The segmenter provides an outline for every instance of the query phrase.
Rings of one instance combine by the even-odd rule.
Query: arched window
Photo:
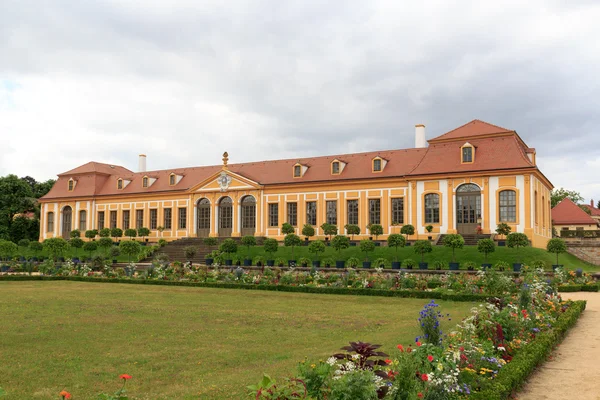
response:
[[[469,183],[467,184],[462,184],[462,185],[458,187],[457,192],[462,192],[460,193],[467,192],[480,192],[480,187],[475,184]]]
[[[439,223],[439,195],[435,193],[431,193],[424,196],[425,210],[425,223]]]
[[[516,222],[516,192],[513,190],[504,190],[499,193],[499,222]]]
[[[53,232],[54,230],[54,213],[52,212],[48,212],[47,217],[47,232]]]

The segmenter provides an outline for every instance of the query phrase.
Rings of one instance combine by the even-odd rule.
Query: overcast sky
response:
[[[0,0],[0,175],[13,174],[44,180],[92,160],[117,164],[136,170],[138,153],[147,153],[149,170],[221,163],[222,152],[229,151],[231,163],[247,161],[414,147],[414,124],[425,123],[429,139],[476,118],[516,130],[528,145],[537,149],[539,167],[554,184],[582,192],[587,201],[600,199],[600,1],[425,1],[417,6],[404,1],[343,1],[187,0],[141,1],[137,0],[79,1]]]

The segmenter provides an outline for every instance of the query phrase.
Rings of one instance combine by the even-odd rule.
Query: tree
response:
[[[332,224],[327,223],[323,223],[320,228],[322,229],[324,234],[331,240],[331,237],[335,235],[337,235],[337,230],[338,232],[337,226]]]
[[[100,229],[98,233],[98,236],[102,238],[106,238],[110,237],[111,231],[109,228],[102,228],[104,229]]]
[[[307,239],[315,235],[315,230],[313,226],[309,224],[305,224],[302,229],[302,235],[304,235]]]
[[[359,246],[360,251],[365,253],[365,261],[369,261],[368,254],[370,252],[374,251],[375,247],[375,243],[371,240],[365,239],[366,240],[361,240]]]
[[[551,253],[555,253],[556,255],[556,265],[559,265],[559,261],[558,258],[560,253],[563,253],[567,251],[567,247],[566,246],[565,241],[559,238],[553,238],[548,241],[547,246],[547,251]]]
[[[388,247],[395,247],[395,261],[397,262],[398,258],[397,251],[398,251],[398,247],[404,247],[406,243],[405,239],[402,235],[398,234],[390,234],[388,237]]]
[[[90,230],[87,230],[85,233],[85,237],[91,240],[94,240],[97,235],[98,235],[98,231],[94,229]]]
[[[145,240],[145,237],[150,235],[150,231],[149,229],[145,227],[142,227],[137,230],[137,232],[138,236],[142,237],[143,240]]]
[[[212,247],[217,245],[218,243],[218,239],[214,237],[207,237],[203,239],[203,243],[209,248],[209,251],[211,251]]]
[[[6,240],[0,239],[0,259],[8,259],[12,257],[18,250],[18,248],[16,244],[10,241]]]
[[[326,248],[325,243],[321,240],[314,240],[309,244],[308,249],[309,253],[314,253],[317,260],[319,259],[318,254],[324,252]]]
[[[370,233],[375,236],[375,240],[377,240],[379,235],[382,235],[383,233],[383,227],[379,224],[371,224],[369,230]]]
[[[69,243],[62,238],[58,237],[59,238],[50,238],[43,241],[43,246],[51,257],[56,261],[58,257],[62,256],[69,247]]]
[[[129,237],[132,242],[134,237],[135,238],[137,235],[137,230],[132,228],[128,228],[130,229],[126,229],[124,233],[125,235],[125,236]]]
[[[551,208],[553,208],[565,198],[569,198],[571,200],[576,204],[583,203],[584,199],[579,192],[569,190],[562,188],[554,189],[551,193]]]
[[[192,262],[193,259],[197,253],[198,249],[196,246],[193,246],[192,245],[184,247],[184,255],[186,259],[188,262]]]
[[[290,224],[286,222],[282,225],[281,230],[284,235],[290,234],[295,232],[295,228]]]
[[[69,242],[70,246],[75,249],[75,254],[77,257],[78,253],[78,249],[82,248],[85,242],[79,237],[73,237]]]
[[[19,178],[15,175],[9,175],[5,177],[0,177],[0,238],[9,239],[12,224],[16,215],[22,213],[35,210],[35,200],[33,192],[30,185],[25,181]]]
[[[423,264],[424,260],[424,254],[432,252],[433,250],[431,243],[429,240],[417,240],[414,244],[414,252],[421,255],[421,261]]]
[[[406,240],[408,243],[409,237],[409,236],[414,234],[415,233],[415,229],[413,225],[409,224],[402,226],[400,233],[406,235]]]
[[[277,240],[270,238],[268,238],[264,240],[263,245],[263,249],[266,253],[270,254],[271,260],[272,258],[274,253],[278,250],[279,246]]]
[[[86,242],[83,246],[83,250],[89,253],[89,257],[91,258],[92,257],[92,253],[97,250],[98,247],[97,242],[93,241],[88,241],[90,242]]]
[[[452,262],[455,262],[455,250],[458,249],[462,249],[464,245],[464,238],[459,234],[449,234],[444,237],[444,246],[452,249]]]
[[[486,264],[487,262],[487,258],[489,253],[493,253],[495,250],[495,244],[493,240],[489,239],[480,239],[477,244],[477,248],[479,252],[484,254],[485,260]]]
[[[300,246],[302,242],[299,236],[293,233],[292,233],[285,235],[284,241],[284,245],[287,247],[291,247],[292,249],[292,260],[294,260],[294,250],[295,246]]]
[[[14,217],[8,229],[8,237],[12,242],[17,242],[22,239],[36,240],[37,241],[39,237],[40,228],[39,227],[39,218],[32,218],[20,215]],[[0,232],[2,229],[0,226]],[[6,230],[6,227],[3,229]]]
[[[79,238],[81,237],[81,233],[80,230],[76,229],[75,229],[71,231],[69,235],[71,239],[75,238]]]
[[[128,261],[130,264],[131,260],[131,256],[136,256],[140,253],[141,249],[141,247],[140,243],[132,240],[126,241],[128,240],[125,240],[120,242],[119,247],[121,251],[121,253],[128,256]]]
[[[165,227],[163,226],[158,226],[157,228],[157,232],[158,231],[160,232],[160,236],[162,239],[162,234],[165,229]]]
[[[338,255],[341,254],[341,250],[347,249],[350,245],[350,239],[346,236],[340,235],[336,235],[331,241],[331,245],[334,249],[334,250],[338,251]]]
[[[29,249],[34,252],[34,254],[37,258],[37,254],[40,252],[38,251],[42,251],[43,247],[42,243],[41,243],[38,241],[31,241],[29,244]]]
[[[221,244],[218,249],[223,253],[227,254],[231,259],[231,255],[237,252],[237,243],[232,239],[225,239]]]
[[[98,248],[99,246],[102,250],[105,256],[107,256],[108,252],[108,249],[113,245],[113,241],[108,237],[101,237],[98,241]]]
[[[501,235],[505,237],[510,234],[511,230],[511,228],[508,224],[504,223],[501,223],[497,225],[496,232],[499,235]]]
[[[119,228],[116,227],[111,229],[111,238],[112,236],[115,240],[116,243],[117,241],[117,239],[122,237],[123,235],[123,230]]]
[[[256,246],[256,239],[254,236],[250,235],[242,237],[241,241],[242,245],[246,246],[248,250],[247,257],[250,258],[250,247],[255,246]]]
[[[518,249],[521,247],[525,247],[529,245],[529,240],[527,236],[523,233],[512,232],[514,233],[510,233],[507,237],[507,243],[508,247],[517,249],[517,253],[520,254],[519,253]]]
[[[354,224],[346,224],[345,227],[347,234],[351,235],[352,240],[354,240],[354,235],[359,235],[361,230],[359,226]]]

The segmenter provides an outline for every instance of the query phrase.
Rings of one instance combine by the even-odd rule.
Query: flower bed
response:
[[[335,400],[340,399],[449,399],[506,399],[522,384],[535,367],[545,359],[585,309],[585,302],[563,302],[556,290],[542,275],[533,273],[527,276],[518,293],[506,298],[496,298],[473,309],[471,315],[458,324],[454,331],[444,334],[440,329],[440,320],[451,317],[440,312],[433,300],[426,305],[417,320],[423,334],[416,338],[414,344],[399,344],[392,354],[382,352],[378,345],[356,341],[341,349],[346,352],[334,354],[326,360],[299,363],[297,375],[277,382],[267,375],[258,385],[250,387],[250,397],[257,399],[282,399],[303,398]]]

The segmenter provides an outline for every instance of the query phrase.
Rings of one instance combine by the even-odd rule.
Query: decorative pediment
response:
[[[192,188],[191,191],[196,192],[224,192],[240,190],[258,189],[262,186],[256,182],[227,170],[223,170],[219,172]]]

